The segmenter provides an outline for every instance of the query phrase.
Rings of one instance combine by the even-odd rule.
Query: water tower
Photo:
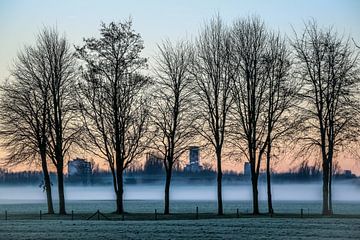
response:
[[[189,149],[189,165],[188,163],[185,167],[185,171],[196,172],[198,172],[202,170],[202,166],[200,166],[200,148],[197,146],[190,146]]]

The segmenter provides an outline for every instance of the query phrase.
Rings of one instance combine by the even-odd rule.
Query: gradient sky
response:
[[[360,43],[360,0],[235,0],[147,0],[118,1],[112,0],[32,0],[0,0],[0,81],[4,80],[9,74],[9,69],[19,50],[26,44],[33,44],[37,34],[43,26],[56,26],[60,32],[64,32],[71,43],[78,45],[82,44],[82,37],[98,36],[99,25],[101,21],[107,22],[123,20],[131,16],[133,20],[135,30],[141,34],[145,43],[144,56],[151,58],[156,52],[156,44],[167,38],[173,40],[195,37],[200,27],[215,14],[219,13],[224,20],[229,23],[238,17],[244,17],[255,14],[261,17],[271,29],[278,30],[292,38],[293,33],[292,27],[297,31],[302,31],[303,23],[311,18],[316,19],[321,26],[333,26],[339,33],[352,36],[356,42]],[[352,169],[353,164],[346,167]]]
[[[340,33],[351,34],[356,41],[360,42],[360,0],[253,0],[249,1],[231,0],[144,0],[123,1],[119,0],[65,0],[61,1],[51,0],[0,0],[0,81],[9,75],[8,71],[16,54],[24,44],[33,44],[36,35],[43,26],[57,26],[60,32],[64,32],[72,44],[81,44],[83,37],[97,36],[100,21],[108,22],[122,20],[132,16],[136,31],[140,32],[145,42],[144,56],[150,57],[155,54],[156,44],[167,38],[171,39],[190,38],[195,36],[202,24],[217,13],[221,15],[225,21],[230,22],[236,18],[256,14],[263,18],[266,23],[270,28],[281,31],[289,36],[293,35],[291,25],[297,30],[301,30],[303,22],[313,17],[322,25],[333,25]]]

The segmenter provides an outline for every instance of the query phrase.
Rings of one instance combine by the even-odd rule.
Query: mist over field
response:
[[[273,194],[274,201],[320,201],[322,196],[322,187],[320,182],[314,183],[293,183],[275,184],[272,186]],[[0,189],[0,204],[15,203],[27,203],[45,201],[47,197],[40,187],[32,185],[23,185],[15,186],[2,186]],[[195,184],[190,186],[183,184],[173,184],[170,195],[172,200],[201,201],[216,201],[216,185]],[[115,200],[115,196],[111,185],[93,186],[67,185],[65,195],[67,200]],[[126,200],[162,200],[164,188],[163,184],[138,184],[136,185],[125,185],[124,195]],[[341,181],[334,183],[333,189],[333,200],[338,201],[360,201],[360,183],[357,181]],[[247,201],[251,200],[251,186],[247,183],[240,183],[235,185],[230,184],[224,185],[223,197],[225,201]],[[261,201],[266,200],[266,186],[264,182],[259,185],[259,197]],[[53,197],[57,201],[56,188],[53,188]]]

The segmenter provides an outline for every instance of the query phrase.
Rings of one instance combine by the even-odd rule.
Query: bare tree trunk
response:
[[[251,167],[251,177],[252,187],[253,207],[253,215],[258,215],[259,213],[258,193],[258,171],[256,161],[256,149],[254,149],[252,141],[248,141],[250,142],[249,147],[249,154],[250,158],[249,160]]]
[[[123,198],[123,186],[122,186],[118,188],[120,189],[116,192],[116,213],[118,214],[122,214],[124,213]]]
[[[164,214],[170,214],[170,186],[172,174],[171,168],[170,170],[166,170],[166,174],[165,191],[165,197],[164,210]]]
[[[53,205],[51,187],[51,182],[47,166],[46,155],[46,153],[42,153],[41,156],[42,169],[44,177],[45,191],[46,191],[47,199],[48,214],[54,214],[54,210]]]
[[[272,204],[272,200],[271,185],[271,173],[270,169],[271,149],[271,144],[268,145],[267,156],[266,166],[267,182],[267,196],[268,208],[268,212],[269,214],[273,214],[274,212]]]
[[[124,212],[123,195],[124,190],[123,189],[123,172],[121,171],[117,173],[118,175],[118,188],[116,192],[116,213],[119,214],[123,214]]]
[[[253,173],[252,176],[251,181],[252,179],[252,185],[253,201],[253,213],[254,215],[258,215],[260,213],[259,211],[258,194],[258,184],[257,177],[255,173]]]
[[[57,171],[58,185],[59,203],[59,214],[64,215],[66,215],[65,203],[64,190],[64,181],[63,168],[62,164],[61,164],[57,166]]]
[[[332,203],[332,179],[333,171],[332,167],[333,167],[332,163],[332,159],[330,160],[329,171],[329,187],[328,185],[329,191],[329,213],[330,215],[333,214]]]
[[[323,215],[329,215],[329,172],[328,165],[326,160],[324,160],[323,163],[323,209],[322,211]]]
[[[221,150],[218,149],[216,153],[217,163],[217,191],[218,209],[218,215],[223,215],[223,209],[222,192],[222,174],[221,157]]]

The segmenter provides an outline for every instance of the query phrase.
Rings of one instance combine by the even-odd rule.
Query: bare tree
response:
[[[180,42],[173,46],[168,40],[161,45],[158,45],[159,55],[156,60],[157,66],[155,70],[156,76],[155,80],[154,109],[152,112],[155,135],[153,144],[156,150],[162,154],[164,161],[164,165],[166,173],[165,192],[165,199],[164,214],[170,214],[170,209],[169,192],[173,167],[178,161],[188,147],[194,136],[193,122],[195,114],[192,111],[192,97],[191,80],[189,70],[190,65],[192,61],[192,50],[187,42]]]
[[[217,168],[217,190],[218,212],[219,216],[223,214],[222,192],[222,153],[225,142],[225,138],[227,134],[227,129],[228,117],[232,103],[231,87],[232,77],[230,53],[231,49],[230,42],[230,36],[227,28],[222,21],[219,15],[210,21],[202,30],[196,42],[196,55],[194,61],[192,72],[195,78],[196,87],[194,88],[196,96],[198,97],[198,105],[199,119],[196,127],[199,133],[205,140],[211,144],[215,151]]]
[[[145,134],[147,130],[149,111],[144,94],[149,82],[148,78],[139,75],[139,70],[145,66],[146,60],[139,55],[144,47],[141,36],[132,29],[132,21],[106,24],[102,23],[100,31],[101,35],[100,39],[90,38],[85,40],[85,45],[77,50],[79,58],[85,61],[83,79],[81,86],[81,92],[83,116],[87,130],[89,143],[95,146],[97,150],[92,152],[107,161],[112,173],[114,190],[116,194],[116,213],[124,213],[123,198],[123,175],[128,166],[144,151],[146,144]]]
[[[283,145],[285,140],[289,141],[296,132],[298,124],[301,118],[298,114],[296,107],[298,102],[297,98],[297,94],[300,88],[300,84],[292,78],[291,71],[292,62],[290,56],[290,52],[287,47],[285,41],[281,37],[279,33],[273,33],[269,35],[267,51],[264,57],[266,78],[267,84],[265,96],[267,100],[266,109],[266,122],[267,126],[266,133],[266,141],[267,145],[266,150],[266,168],[267,182],[268,210],[269,214],[275,213],[272,205],[271,182],[271,165],[272,149],[276,147],[276,143]]]
[[[299,76],[303,82],[304,86],[299,94],[303,100],[303,113],[307,118],[305,124],[304,134],[302,139],[306,141],[309,147],[315,147],[321,151],[322,160],[323,182],[323,214],[326,215],[332,214],[331,188],[333,162],[334,153],[338,150],[340,146],[346,146],[348,143],[356,140],[356,133],[358,130],[358,114],[356,110],[358,108],[359,70],[358,63],[359,57],[350,44],[350,40],[339,36],[333,29],[320,29],[315,21],[309,21],[305,26],[304,32],[300,35],[295,34],[292,44],[296,54],[297,62],[296,68],[299,70]]]
[[[264,23],[257,17],[241,19],[234,22],[232,29],[232,37],[233,53],[232,55],[234,66],[237,72],[234,81],[233,91],[235,107],[234,113],[236,121],[237,129],[234,133],[236,133],[237,141],[237,145],[250,164],[251,168],[251,175],[253,199],[253,214],[259,214],[258,193],[258,180],[262,159],[268,145],[267,132],[267,106],[268,102],[267,95],[268,90],[267,69],[266,65],[269,34],[266,30]]]
[[[74,96],[75,59],[68,43],[65,37],[60,37],[56,29],[46,28],[39,33],[36,47],[32,48],[27,48],[24,53],[19,55],[19,61],[15,68],[13,75],[19,81],[10,86],[7,90],[9,94],[15,94],[18,89],[18,96],[14,96],[20,105],[16,106],[7,106],[8,111],[21,111],[23,119],[21,119],[21,115],[13,115],[19,122],[12,122],[13,126],[19,127],[19,131],[25,131],[21,134],[14,132],[11,140],[6,144],[18,143],[13,148],[19,150],[18,154],[12,156],[14,160],[24,159],[28,158],[36,151],[35,144],[39,145],[38,146],[43,168],[47,168],[46,164],[46,153],[55,165],[57,172],[59,199],[59,210],[60,214],[66,214],[65,205],[63,177],[64,155],[67,154],[72,145],[78,138],[79,131],[75,126],[73,119],[76,100]],[[45,173],[45,179],[46,188],[50,190],[50,180],[49,180]],[[25,141],[32,141],[32,145],[26,145]],[[11,116],[5,116],[4,119],[11,120]],[[50,196],[50,191],[48,191],[48,199]]]
[[[45,28],[39,36],[39,48],[42,50],[41,55],[44,60],[43,73],[46,77],[46,81],[49,92],[49,99],[47,109],[47,118],[49,134],[47,151],[49,156],[56,168],[57,173],[59,200],[59,214],[66,214],[64,190],[64,176],[63,171],[65,158],[76,145],[81,145],[81,141],[82,127],[79,125],[78,102],[76,98],[76,59],[66,38],[60,35],[56,29]]]
[[[49,135],[47,117],[49,94],[48,80],[50,76],[48,71],[46,61],[39,38],[38,44],[33,47],[25,47],[23,51],[18,54],[16,61],[12,70],[11,79],[1,86],[0,109],[0,117],[1,129],[0,134],[2,138],[2,146],[10,152],[6,157],[5,164],[12,166],[25,163],[30,164],[40,157],[40,161],[44,178],[44,188],[46,192],[48,212],[50,214],[54,213],[51,189],[51,184],[48,167],[47,158],[48,139]]]

